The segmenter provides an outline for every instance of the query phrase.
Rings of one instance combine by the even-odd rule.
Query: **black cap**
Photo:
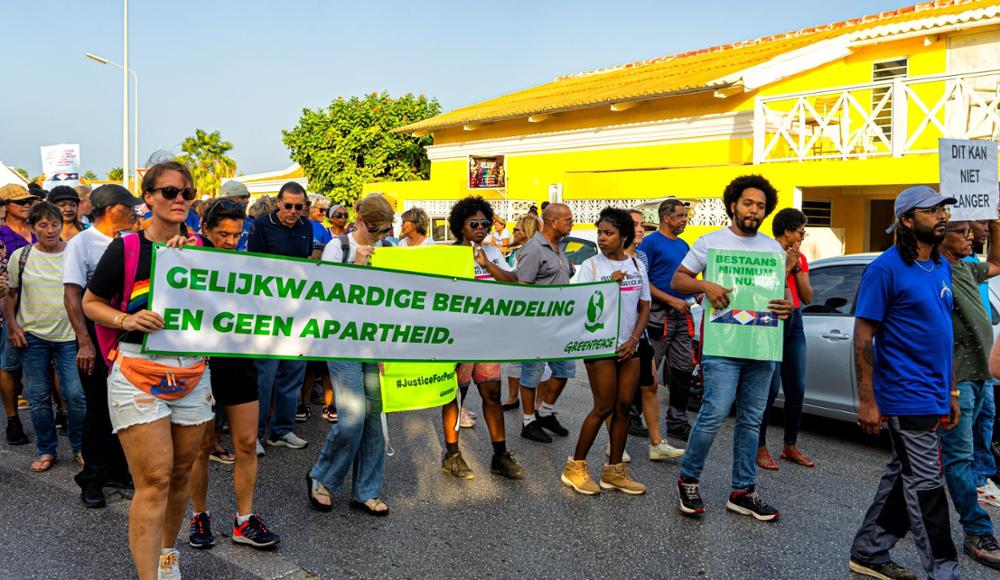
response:
[[[56,186],[48,193],[47,201],[54,204],[60,201],[68,200],[77,202],[81,201],[77,193],[72,187],[66,186]]]
[[[114,184],[103,184],[92,192],[91,199],[94,209],[105,209],[118,204],[123,204],[130,208],[134,207],[140,203],[139,199],[131,194],[127,189],[120,185]]]

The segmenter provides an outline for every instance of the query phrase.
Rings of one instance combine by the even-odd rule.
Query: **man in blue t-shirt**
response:
[[[954,384],[951,267],[940,255],[939,246],[944,239],[950,214],[946,206],[957,201],[953,198],[942,196],[927,186],[917,186],[901,191],[894,204],[896,220],[887,232],[895,232],[895,245],[875,259],[865,270],[856,299],[854,341],[859,406],[857,411],[859,424],[868,434],[879,434],[883,420],[887,423],[893,447],[893,454],[851,549],[850,570],[871,577],[905,577],[908,573],[890,560],[889,550],[908,532],[912,532],[925,570],[930,578],[958,578],[957,555],[950,533],[949,513],[940,458],[942,416],[947,430],[956,426],[960,412]]]
[[[668,436],[687,441],[691,428],[688,422],[687,406],[693,380],[692,375],[694,365],[692,344],[693,330],[688,296],[671,288],[671,282],[678,268],[690,249],[688,243],[678,237],[685,230],[688,217],[688,209],[685,203],[675,198],[668,198],[661,203],[658,209],[660,222],[659,229],[643,239],[638,249],[646,254],[648,261],[648,273],[652,298],[652,304],[647,334],[654,353],[653,359],[658,368],[663,368],[666,362],[665,379],[669,381],[670,394],[666,422]]]

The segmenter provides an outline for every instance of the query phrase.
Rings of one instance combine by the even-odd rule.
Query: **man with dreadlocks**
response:
[[[949,514],[941,463],[942,431],[956,427],[960,415],[958,394],[953,371],[952,266],[940,256],[940,245],[945,238],[950,214],[947,206],[957,201],[923,185],[901,191],[894,204],[896,222],[886,231],[895,233],[895,245],[876,258],[864,271],[856,302],[854,341],[856,373],[859,396],[858,423],[867,434],[878,435],[883,421],[887,424],[893,450],[875,497],[852,544],[849,569],[866,577],[916,579],[916,575],[893,562],[889,552],[899,539],[911,531],[929,579],[960,578],[956,550],[950,534]]]

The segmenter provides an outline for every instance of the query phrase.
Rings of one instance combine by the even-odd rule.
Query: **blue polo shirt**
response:
[[[882,416],[932,415],[948,416],[950,408],[954,340],[951,312],[954,305],[951,284],[951,268],[947,260],[918,262],[911,266],[905,264],[895,245],[873,261],[864,271],[858,292],[855,316],[879,323],[874,339],[874,365],[873,384],[876,401]]]
[[[649,282],[658,289],[685,301],[689,296],[678,292],[672,289],[671,282],[674,275],[690,248],[687,242],[679,238],[672,240],[657,230],[645,237],[637,248],[646,254],[648,261],[648,272]]]
[[[279,223],[276,211],[254,221],[253,228],[248,241],[247,251],[292,257],[307,258],[311,255],[313,248],[313,230],[309,220],[301,217],[291,228]]]

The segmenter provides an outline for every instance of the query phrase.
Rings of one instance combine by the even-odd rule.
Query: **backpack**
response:
[[[122,293],[111,300],[110,305],[125,313],[133,290],[137,271],[141,244],[139,234],[131,233],[122,237],[124,248],[124,276]],[[108,328],[96,323],[95,328],[100,353],[104,360],[110,373],[120,339],[119,329]],[[203,241],[198,235],[193,236],[196,246],[203,246]]]
[[[341,246],[342,253],[341,262],[345,264],[348,263],[350,247],[350,242],[348,234],[338,236]],[[377,245],[387,247],[392,247],[396,245],[388,240],[384,239]]]

